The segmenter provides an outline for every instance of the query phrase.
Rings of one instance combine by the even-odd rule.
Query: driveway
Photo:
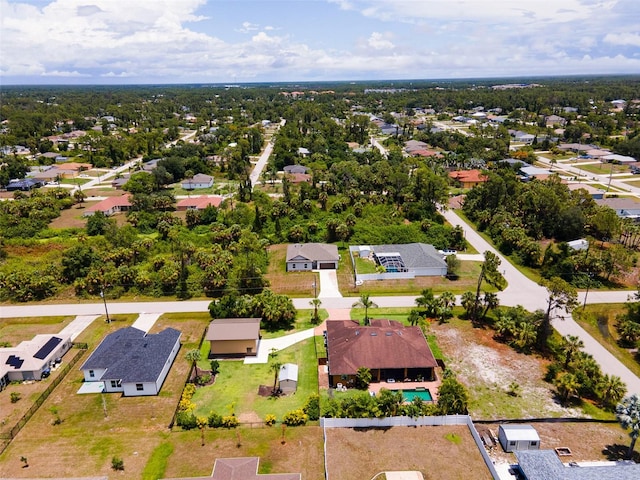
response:
[[[319,270],[320,286],[319,298],[335,298],[342,297],[338,285],[337,274],[336,270]]]

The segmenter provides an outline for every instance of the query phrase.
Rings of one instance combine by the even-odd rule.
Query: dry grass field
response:
[[[398,470],[419,470],[426,480],[447,479],[469,479],[480,480],[492,478],[470,433],[467,426],[430,426],[428,427],[396,427],[385,429],[364,429],[330,428],[326,429],[327,441],[327,462],[330,478],[344,480],[369,480],[378,472]]]
[[[169,458],[165,472],[165,478],[170,478],[199,475],[204,476],[210,475],[216,458],[260,456],[259,473],[302,473],[302,480],[324,480],[324,464],[322,444],[322,430],[319,426],[291,427],[285,429],[283,442],[282,430],[279,426],[250,429],[244,428],[233,430],[206,430],[205,435],[205,446],[202,445],[199,432],[186,432],[172,433],[168,439],[173,446],[173,452]]]

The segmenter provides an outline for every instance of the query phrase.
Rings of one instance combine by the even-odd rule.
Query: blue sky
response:
[[[0,83],[5,84],[245,83],[250,82],[465,78],[631,73],[640,73],[640,6],[636,0],[235,0],[0,0]]]

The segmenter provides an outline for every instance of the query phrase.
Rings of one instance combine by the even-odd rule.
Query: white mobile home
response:
[[[518,450],[538,450],[540,447],[540,438],[536,430],[530,425],[499,425],[498,437],[499,441],[506,453]]]

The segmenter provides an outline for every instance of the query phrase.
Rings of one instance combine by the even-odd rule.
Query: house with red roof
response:
[[[176,206],[177,211],[196,210],[203,210],[208,207],[211,206],[218,208],[221,204],[223,199],[221,196],[198,196],[184,199],[179,201]]]
[[[422,331],[418,326],[405,326],[400,322],[389,320],[377,320],[373,319],[368,327],[351,320],[337,320],[327,321],[326,340],[329,386],[334,387],[339,383],[349,386],[354,384],[358,370],[361,366],[368,368],[372,375],[372,382],[389,381],[395,379],[404,379],[430,381],[436,380],[435,370],[438,365]]]
[[[460,183],[463,188],[471,188],[480,183],[485,183],[489,178],[478,169],[474,169],[472,170],[461,170],[449,172],[449,177],[454,180]]]
[[[122,212],[128,211],[131,207],[131,198],[128,194],[116,197],[110,197],[87,208],[83,214],[83,216],[91,216],[97,212],[101,212],[106,216],[110,216]]]

